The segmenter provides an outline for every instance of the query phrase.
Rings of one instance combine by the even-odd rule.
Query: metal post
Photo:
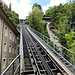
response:
[[[20,65],[19,67],[19,75],[20,73]],[[20,56],[19,58],[19,64],[20,62]]]
[[[53,44],[54,50],[55,48],[55,44]]]
[[[72,62],[74,65],[74,54],[72,52]]]
[[[48,37],[47,39],[47,45],[48,43]]]
[[[12,75],[14,74],[14,64],[13,62],[12,69]]]
[[[54,47],[54,43],[52,42],[53,49],[56,49]]]
[[[61,49],[61,54],[63,57],[63,51]]]
[[[44,34],[43,36],[43,41],[44,39]]]

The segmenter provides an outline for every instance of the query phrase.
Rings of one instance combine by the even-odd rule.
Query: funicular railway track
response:
[[[61,68],[55,60],[53,60],[53,59],[45,49],[38,43],[28,31],[25,26],[24,28],[23,26],[22,31],[23,29],[23,43],[24,47],[23,45],[24,51],[24,57],[25,69],[25,73],[24,71],[23,75],[67,75],[67,74],[63,68],[62,70],[62,66]]]

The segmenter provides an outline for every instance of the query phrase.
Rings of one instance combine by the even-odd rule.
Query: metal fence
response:
[[[65,47],[61,45],[62,46],[57,47],[55,43],[54,45],[53,42],[51,42],[50,38],[49,38],[46,36],[35,30],[29,27],[30,31],[31,30],[36,34],[49,45],[59,53],[67,60],[72,64],[75,66],[75,52],[70,51],[70,50]]]
[[[1,75],[15,75],[20,73],[20,55],[18,55],[12,62],[3,72]]]

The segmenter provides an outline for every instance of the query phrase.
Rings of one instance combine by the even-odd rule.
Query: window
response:
[[[16,55],[16,49],[15,47],[14,52]]]
[[[14,47],[12,47],[12,53],[14,53]]]
[[[23,23],[22,20],[21,23]]]
[[[8,36],[8,30],[6,26],[4,32],[5,36]]]
[[[12,41],[12,32],[10,32],[10,38]]]
[[[8,63],[9,61],[9,65],[10,64],[12,60],[10,57]]]
[[[13,42],[14,40],[14,34],[13,36]]]
[[[13,52],[11,51],[12,47],[10,45],[9,48],[9,53]]]
[[[2,65],[4,70],[6,67],[6,57],[5,59],[4,57],[3,62],[2,64],[4,65]]]
[[[15,35],[15,43],[17,43],[17,37]]]
[[[7,45],[8,44],[4,43],[4,48],[3,46],[4,50],[5,52],[7,48]]]
[[[12,58],[12,62],[14,59],[15,58]]]

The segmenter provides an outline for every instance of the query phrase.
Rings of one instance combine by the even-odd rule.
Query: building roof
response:
[[[25,21],[25,19],[18,19],[21,21]]]
[[[9,26],[17,36],[18,35],[20,34],[16,28],[14,22],[11,21],[13,20],[9,19],[9,18],[5,12],[2,8],[2,6],[0,6],[0,15]]]
[[[47,20],[45,21],[51,20],[51,17],[43,17],[43,20]]]

